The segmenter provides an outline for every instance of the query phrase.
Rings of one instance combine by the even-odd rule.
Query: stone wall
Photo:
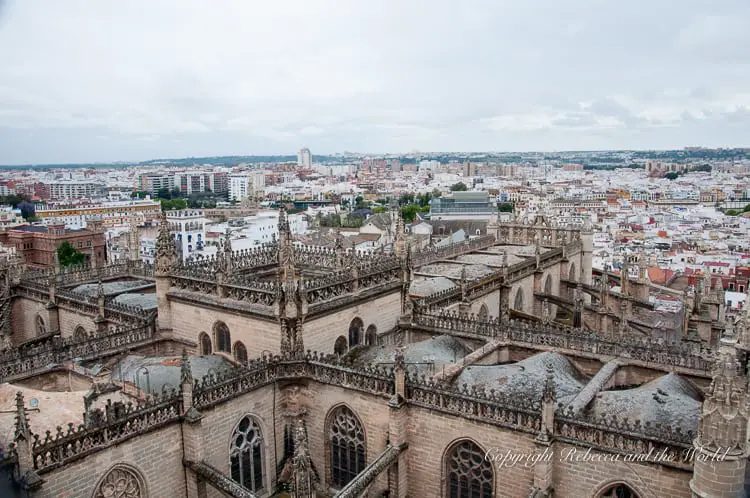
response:
[[[586,448],[560,443],[556,443],[557,454],[553,472],[555,484],[555,496],[567,497],[596,498],[613,483],[624,483],[638,493],[639,498],[689,498],[691,494],[688,485],[692,473],[664,466],[635,462],[611,461],[602,462],[594,461],[580,461],[585,453]],[[597,455],[607,455],[592,450],[590,454]]]
[[[264,443],[264,488],[274,490],[276,485],[276,464],[283,456],[284,418],[279,410],[274,410],[274,398],[278,402],[280,398],[279,389],[274,393],[275,386],[271,384],[216,406],[202,410],[201,430],[203,437],[203,459],[226,475],[231,477],[229,453],[233,431],[245,414],[254,417],[260,426]],[[224,496],[212,487],[207,486],[208,498],[219,498]],[[274,415],[276,411],[276,427],[274,427]],[[274,451],[274,441],[277,445]]]
[[[358,417],[363,426],[366,438],[366,460],[368,465],[385,450],[389,421],[389,411],[386,398],[359,392],[354,392],[340,387],[310,382],[303,392],[304,403],[309,407],[308,426],[308,433],[312,462],[323,480],[330,472],[327,448],[327,418],[333,408],[343,404],[349,407]],[[371,489],[377,491],[387,489],[387,475],[383,472],[372,485]],[[414,496],[431,496],[414,490]],[[415,490],[420,488],[410,488]]]
[[[144,479],[147,489],[145,496],[179,498],[185,496],[185,473],[182,463],[182,442],[179,424],[172,424],[161,429],[136,437],[104,451],[97,452],[65,466],[43,474],[42,478],[46,481],[41,490],[33,495],[37,498],[72,498],[91,497],[99,480],[115,465],[124,464],[138,471]]]
[[[471,439],[485,451],[493,455],[497,452],[509,451],[520,454],[531,453],[535,450],[533,435],[503,429],[492,425],[473,422],[460,417],[439,413],[423,408],[411,406],[409,410],[408,436],[410,445],[408,451],[408,483],[410,494],[418,490],[420,496],[445,496],[446,473],[444,469],[444,455],[454,442],[461,439]],[[533,468],[517,465],[512,468],[500,468],[501,461],[495,461],[494,496],[515,498],[528,496],[533,482]],[[559,494],[566,497],[578,495]]]
[[[72,337],[76,328],[81,325],[88,333],[96,330],[96,326],[92,318],[92,317],[70,310],[65,309],[58,307],[59,324],[62,337]],[[111,325],[114,326],[116,324],[111,323],[107,325]]]
[[[37,315],[42,316],[46,324],[49,325],[49,321],[47,317],[47,311],[42,303],[37,301],[21,297],[13,298],[12,307],[12,317],[13,343],[16,344],[32,339],[36,336],[35,320]]]
[[[334,353],[334,344],[338,336],[345,336],[348,340],[348,333],[351,322],[356,318],[360,318],[364,325],[360,339],[361,343],[364,343],[366,329],[372,325],[376,327],[379,334],[383,333],[395,327],[401,314],[401,300],[400,291],[395,291],[389,294],[383,295],[368,302],[364,302],[344,308],[332,313],[316,317],[304,323],[304,340],[305,348],[314,351],[325,353]],[[279,350],[277,345],[275,350]]]
[[[234,313],[227,309],[211,308],[198,305],[171,300],[172,326],[172,332],[176,339],[181,339],[198,343],[199,334],[204,331],[212,338],[213,352],[217,346],[213,332],[214,325],[221,320],[226,324],[230,332],[231,342],[241,341],[246,347],[249,358],[255,358],[260,356],[264,350],[278,352],[280,347],[280,327],[276,321],[266,321],[244,314]]]

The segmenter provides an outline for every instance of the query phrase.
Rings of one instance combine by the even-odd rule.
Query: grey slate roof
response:
[[[112,367],[112,375],[114,379],[138,384],[144,392],[148,386],[151,393],[161,393],[164,386],[168,389],[179,389],[181,374],[181,357],[177,356],[169,357],[147,357],[136,355],[129,355]],[[208,374],[209,370],[217,373],[232,368],[232,363],[219,355],[210,355],[206,356],[189,356],[188,361],[190,365],[193,378],[201,379]]]

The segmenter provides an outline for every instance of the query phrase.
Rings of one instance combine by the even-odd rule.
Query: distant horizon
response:
[[[216,153],[245,156],[251,150],[260,155],[309,147],[316,155],[334,151],[542,151],[678,150],[686,143],[725,148],[748,142],[750,113],[750,1],[726,0],[719,2],[563,0],[495,0],[408,2],[342,2],[335,0],[279,0],[275,2],[175,2],[171,0],[133,0],[122,2],[0,0],[0,46],[14,47],[0,52],[0,164],[19,165],[138,163],[148,158],[211,157]]]
[[[498,155],[521,154],[565,154],[586,153],[651,152],[657,153],[685,151],[689,149],[713,151],[724,150],[750,150],[750,146],[723,147],[685,146],[680,148],[638,148],[616,149],[583,149],[551,150],[524,150],[484,151],[480,150],[470,151],[421,151],[399,152],[359,152],[355,151],[320,153],[311,150],[313,158],[317,156],[331,157],[336,156],[370,156],[374,157],[391,156],[422,156],[426,159],[432,156],[449,155],[468,155],[479,154]],[[139,160],[124,160],[77,162],[76,161],[53,163],[28,163],[0,164],[0,168],[75,166],[105,165],[130,166],[135,166],[150,162],[183,161],[193,159],[223,159],[235,157],[242,158],[269,157],[269,158],[296,157],[297,152],[291,153],[261,154],[231,154],[219,155],[156,157]]]

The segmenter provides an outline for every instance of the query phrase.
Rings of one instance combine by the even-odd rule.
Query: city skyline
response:
[[[307,146],[316,155],[346,150],[379,153],[419,150],[485,151],[668,150],[689,146],[744,147],[750,121],[750,54],[741,48],[750,44],[750,35],[743,28],[750,20],[750,6],[743,1],[636,3],[615,6],[603,1],[553,2],[539,0],[518,5],[507,2],[474,2],[455,7],[444,2],[339,6],[334,2],[281,2],[271,5],[147,2],[114,7],[90,2],[0,2],[0,46],[14,48],[0,53],[0,103],[0,164],[44,164],[132,161],[171,157],[292,154]]]

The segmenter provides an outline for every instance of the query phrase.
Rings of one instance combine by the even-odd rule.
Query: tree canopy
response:
[[[468,187],[463,182],[459,182],[455,184],[453,184],[450,188],[450,190],[454,192],[459,191],[467,191]]]
[[[70,266],[82,265],[85,261],[85,255],[77,250],[74,246],[65,240],[57,249],[58,259],[61,267],[64,268]]]

